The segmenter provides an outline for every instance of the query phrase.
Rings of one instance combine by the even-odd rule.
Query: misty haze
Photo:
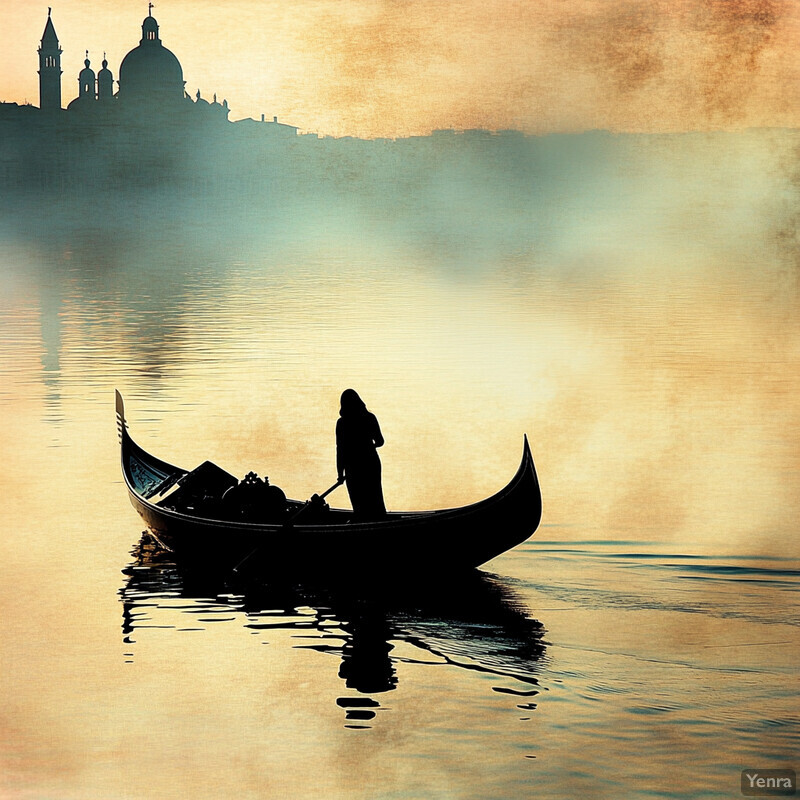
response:
[[[168,26],[158,27],[153,6],[120,63],[88,53],[82,70],[62,75],[59,9],[29,51],[40,48],[41,106],[0,103],[0,389],[4,534],[1,538],[5,718],[0,734],[1,794],[10,798],[330,798],[729,797],[738,793],[741,769],[796,769],[796,702],[800,489],[800,371],[797,128],[765,127],[679,133],[552,133],[452,128],[377,139],[309,134],[288,116],[236,119],[225,97],[193,91]],[[392,550],[367,569],[339,570],[331,584],[190,569],[148,534],[127,500],[113,418],[114,388],[123,392],[135,440],[155,455],[191,469],[210,459],[239,480],[253,470],[302,502],[336,480],[335,428],[342,389],[354,386],[380,419],[383,493],[389,511],[444,509],[473,503],[501,489],[516,469],[527,433],[541,484],[545,515],[535,536],[467,574],[425,573],[426,553],[388,589]],[[607,80],[634,81],[636,63],[615,61]],[[346,509],[348,492],[341,488],[327,500]]]

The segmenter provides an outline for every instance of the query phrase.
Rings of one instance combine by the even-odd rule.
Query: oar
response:
[[[333,485],[322,494],[320,495],[320,499],[324,499],[337,488],[345,483],[345,479],[341,478],[336,481]]]
[[[344,480],[337,480],[337,482],[320,495],[314,495],[304,503],[302,507],[289,518],[284,524],[284,528],[289,528],[297,517],[313,502],[315,497],[317,497],[322,500],[344,483]],[[233,568],[233,572],[237,573],[241,566],[246,562],[260,549],[261,545],[258,545]]]
[[[337,480],[337,482],[320,495],[314,495],[308,500],[304,504],[300,509],[296,512],[284,523],[284,527],[290,527],[294,521],[317,497],[320,501],[324,499],[344,482],[343,480]]]

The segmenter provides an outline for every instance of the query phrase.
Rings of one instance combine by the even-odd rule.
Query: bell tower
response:
[[[40,110],[45,111],[57,111],[61,109],[61,77],[62,73],[60,57],[62,52],[51,17],[51,10],[49,7],[47,20],[38,52],[39,56],[39,66]]]
[[[96,100],[96,77],[94,72],[91,68],[87,50],[84,64],[84,68],[79,75],[79,99],[82,101]]]
[[[111,72],[108,68],[108,62],[104,52],[104,57],[102,63],[102,67],[97,76],[97,96],[98,100],[104,101],[113,99],[113,76]]]

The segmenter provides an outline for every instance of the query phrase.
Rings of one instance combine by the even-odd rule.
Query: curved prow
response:
[[[528,472],[532,472],[537,484],[538,487],[538,480],[527,434],[524,434],[523,452],[518,474]]]
[[[116,413],[117,425],[120,442],[122,441],[123,436],[123,432],[127,427],[125,416],[124,400],[119,390],[115,389],[116,407]]]
[[[534,505],[538,506],[538,510],[535,514],[536,518],[534,526],[534,530],[538,527],[541,521],[542,513],[542,504],[541,489],[527,434],[524,434],[524,443],[522,461],[520,467],[520,473],[528,473],[532,479],[535,495],[535,501]]]
[[[128,425],[125,415],[124,401],[120,392],[115,389],[116,401],[116,411],[117,425],[121,447],[121,460],[124,479],[130,491],[137,496],[145,498],[152,493],[154,488],[160,485],[167,479],[177,479],[186,474],[186,470],[157,458],[140,447],[132,438],[128,430]]]

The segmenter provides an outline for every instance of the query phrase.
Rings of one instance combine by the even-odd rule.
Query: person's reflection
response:
[[[349,636],[342,649],[339,677],[343,679],[347,687],[364,694],[380,693],[392,690],[397,686],[397,679],[390,654],[394,647],[391,643],[392,632],[385,616],[380,614],[356,616],[341,626]]]

